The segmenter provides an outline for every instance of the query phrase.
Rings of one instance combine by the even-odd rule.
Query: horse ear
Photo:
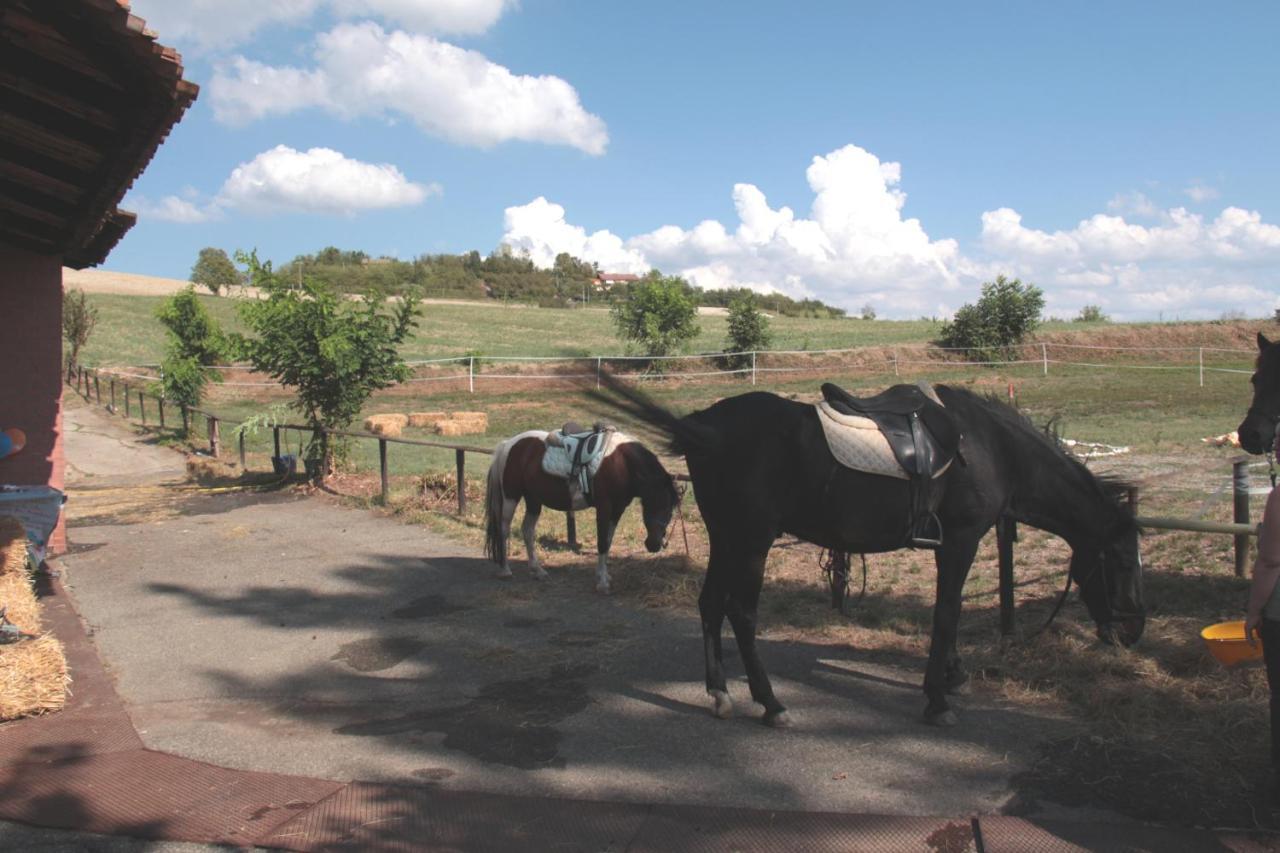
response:
[[[1257,334],[1257,339],[1259,350],[1263,351],[1273,343],[1260,331]]]

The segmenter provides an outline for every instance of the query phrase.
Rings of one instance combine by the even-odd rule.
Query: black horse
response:
[[[599,396],[670,437],[673,452],[685,455],[698,504],[710,537],[710,557],[699,602],[703,633],[707,688],[719,718],[733,713],[722,666],[721,627],[726,615],[731,623],[754,699],[764,707],[763,722],[779,727],[789,722],[756,649],[757,609],[768,553],[777,536],[788,533],[822,547],[852,553],[876,553],[902,549],[912,533],[909,481],[857,472],[839,465],[830,451],[815,407],[760,391],[728,398],[681,418],[637,390],[607,376],[608,393]],[[1104,642],[1130,644],[1138,640],[1144,627],[1141,568],[1135,518],[1123,499],[1127,485],[1095,476],[1056,440],[1006,404],[953,387],[937,386],[936,393],[962,434],[959,458],[935,482],[930,503],[940,522],[945,538],[936,551],[937,589],[929,657],[924,680],[926,722],[947,726],[957,722],[946,698],[968,679],[955,650],[962,590],[981,538],[1002,515],[1058,535],[1073,548],[1069,570]]]
[[[1271,451],[1280,425],[1280,341],[1271,342],[1260,331],[1257,336],[1259,350],[1255,372],[1251,379],[1253,387],[1253,398],[1244,420],[1236,430],[1242,447],[1247,453],[1260,454]]]

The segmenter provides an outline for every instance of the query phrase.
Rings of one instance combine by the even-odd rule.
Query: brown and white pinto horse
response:
[[[535,529],[543,505],[561,511],[580,510],[590,506],[596,509],[598,559],[595,590],[606,595],[609,591],[607,556],[618,521],[633,498],[640,498],[647,535],[644,545],[652,553],[662,550],[674,510],[680,499],[672,478],[655,455],[638,442],[617,432],[609,436],[610,445],[594,478],[589,502],[579,494],[571,496],[568,480],[545,473],[542,466],[548,432],[533,429],[506,440],[496,448],[487,479],[486,500],[486,555],[500,566],[497,578],[511,578],[507,552],[511,525],[517,505],[523,498],[526,508],[521,528],[533,578],[539,581],[547,576],[538,559],[535,547]]]

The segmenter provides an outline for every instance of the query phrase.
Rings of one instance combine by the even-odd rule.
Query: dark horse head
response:
[[[625,452],[626,465],[636,494],[640,499],[646,532],[645,546],[649,552],[656,553],[664,548],[674,512],[681,499],[672,477],[665,469],[656,455],[638,442],[630,441],[618,448]]]
[[[1074,544],[1069,572],[1081,591],[1080,595],[1097,627],[1097,637],[1107,644],[1129,646],[1140,640],[1145,624],[1142,567],[1139,545],[1139,530],[1132,512],[1123,497],[1128,491],[1128,486],[1120,481],[1100,480],[1101,485],[1115,507],[1115,518],[1101,538]]]
[[[1252,454],[1261,454],[1272,450],[1280,424],[1280,342],[1271,342],[1259,331],[1257,338],[1259,350],[1255,371],[1251,379],[1253,387],[1253,398],[1245,418],[1237,430],[1242,449]]]

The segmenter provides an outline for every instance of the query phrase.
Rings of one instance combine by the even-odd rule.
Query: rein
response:
[[[1072,583],[1072,575],[1069,567],[1067,572],[1066,585],[1050,615],[1042,626],[1028,636],[1028,640],[1033,639],[1045,631],[1052,623],[1067,599]],[[1104,572],[1103,580],[1105,584],[1105,570],[1103,566],[1106,558],[1101,558],[1095,567],[1080,585],[1081,590],[1101,568]],[[1110,610],[1110,604],[1108,600],[1108,610]]]

